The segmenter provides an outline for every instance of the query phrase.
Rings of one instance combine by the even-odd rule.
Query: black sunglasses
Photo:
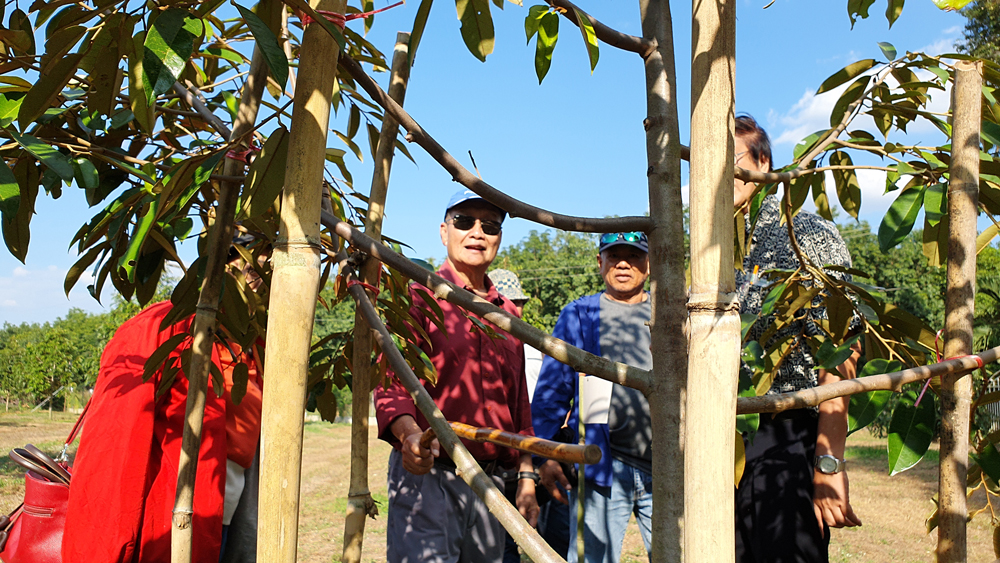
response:
[[[600,240],[601,244],[610,244],[622,240],[632,243],[638,243],[643,237],[645,233],[639,232],[627,232],[623,233],[607,233],[601,236]]]
[[[459,230],[466,231],[471,230],[475,225],[476,221],[480,221],[482,233],[492,236],[500,235],[502,228],[501,223],[489,220],[481,220],[474,217],[456,214],[452,218],[452,222],[455,228]]]

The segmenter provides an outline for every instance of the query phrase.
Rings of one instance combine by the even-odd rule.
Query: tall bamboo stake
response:
[[[331,99],[337,72],[339,49],[335,40],[315,22],[303,31],[298,79],[288,149],[289,155],[282,198],[279,234],[274,246],[271,295],[281,297],[270,302],[267,341],[268,356],[264,370],[266,385],[263,401],[261,476],[259,506],[257,560],[270,563],[292,563],[296,560],[303,425],[310,346],[320,274],[320,223],[322,184]],[[317,9],[343,13],[347,0],[319,0]]]
[[[945,356],[950,358],[972,353],[974,304],[976,277],[976,228],[979,180],[982,62],[959,61],[955,66],[955,83],[952,94],[953,128],[952,151],[952,169],[948,193],[949,229],[945,331]],[[965,562],[967,555],[966,529],[967,515],[966,489],[971,391],[971,379],[962,375],[946,375],[941,378],[942,423],[940,443],[939,486],[939,527],[937,557],[940,563]]]
[[[685,499],[684,555],[687,563],[731,562],[735,559],[734,500],[733,491],[735,416],[740,346],[740,319],[735,294],[733,243],[733,225],[735,4],[732,0],[694,0],[692,18],[692,103],[690,172],[691,256],[691,287],[688,307],[690,338],[685,433],[685,491],[691,492]]]
[[[654,476],[653,483],[652,562],[682,562],[683,550],[684,480],[684,398],[687,371],[686,304],[684,271],[683,206],[681,197],[679,129],[677,111],[672,25],[669,0],[640,0],[643,38],[655,42],[656,47],[645,59],[647,100],[646,135],[650,213],[654,226],[649,232],[650,279],[652,298],[652,314],[650,323],[653,381],[648,396],[653,430],[652,463]]]
[[[360,311],[356,311],[352,368],[352,424],[351,477],[345,523],[343,563],[359,563],[361,558],[366,517],[376,515],[377,511],[368,487],[368,447],[371,382],[372,367],[371,363],[372,345],[371,330]],[[380,241],[384,206],[399,125],[390,115],[386,114],[383,119],[375,161],[365,232],[376,241]],[[391,68],[389,96],[401,106],[403,103],[409,72],[408,55],[409,33],[399,32],[397,38]],[[375,260],[369,260],[361,267],[361,278],[364,283],[377,286],[382,264]]]
[[[193,338],[191,364],[188,375],[188,391],[171,530],[171,562],[176,563],[191,563],[193,531],[192,525],[194,492],[213,344],[219,302],[229,245],[231,241],[236,201],[241,187],[240,183],[226,181],[221,184],[218,204],[208,234],[205,276],[201,288],[192,330]],[[259,50],[254,49],[251,66],[230,139],[244,146],[248,144],[245,139],[254,127],[267,77],[267,67]],[[222,174],[229,177],[243,174],[245,163],[226,157]]]

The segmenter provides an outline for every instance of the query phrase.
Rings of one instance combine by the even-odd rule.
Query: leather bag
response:
[[[4,563],[61,563],[62,538],[68,509],[70,475],[66,465],[57,462],[29,443],[25,448],[16,448],[9,453],[12,460],[26,469],[24,502],[9,515],[0,517],[0,560]],[[66,441],[60,460],[64,459],[66,451],[78,434],[87,411],[86,406]]]

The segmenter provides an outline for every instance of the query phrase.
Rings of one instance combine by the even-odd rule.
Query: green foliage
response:
[[[954,46],[961,52],[1000,64],[1000,0],[977,0],[964,8],[961,13],[967,18],[962,40]]]
[[[602,291],[605,285],[599,274],[597,262],[597,240],[594,235],[548,230],[543,232],[533,231],[522,241],[501,251],[493,263],[493,267],[511,270],[519,276],[524,292],[532,298],[524,306],[523,317],[525,321],[543,330],[551,332],[562,308],[577,298]]]

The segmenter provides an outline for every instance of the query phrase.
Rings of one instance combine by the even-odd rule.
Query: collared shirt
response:
[[[759,315],[763,301],[770,289],[766,284],[753,284],[750,279],[756,265],[761,272],[771,269],[796,269],[800,264],[789,238],[787,224],[782,224],[778,198],[769,195],[763,202],[748,253],[743,261],[743,271],[736,271],[737,292],[741,305],[740,312]],[[811,213],[801,212],[792,219],[796,239],[803,254],[819,267],[834,265],[851,268],[851,257],[845,244],[834,224]],[[796,348],[780,366],[768,394],[791,392],[816,387],[818,383],[817,364],[809,346],[801,336],[796,336]],[[760,343],[764,348],[788,334],[814,330],[815,325],[802,319],[793,322],[775,334],[769,341]],[[770,317],[757,320],[746,336],[747,340],[759,340],[774,318]],[[820,306],[822,300],[817,298],[811,307],[803,310],[809,319],[820,320],[827,318],[826,308]],[[850,276],[837,271],[825,270],[832,278],[851,280]],[[859,321],[856,317],[852,322],[852,328],[856,328]]]
[[[447,420],[482,427],[489,427],[532,436],[531,412],[524,372],[524,354],[522,342],[494,326],[494,330],[506,338],[496,340],[475,327],[466,315],[475,316],[444,300],[438,300],[447,332],[441,332],[422,307],[423,301],[411,286],[410,292],[414,305],[410,310],[411,316],[430,337],[429,343],[421,339],[418,343],[437,370],[438,380],[435,386],[426,381],[422,383]],[[398,448],[399,444],[389,428],[395,419],[406,414],[413,416],[420,427],[425,429],[430,425],[415,406],[409,394],[389,370],[391,384],[386,388],[376,386],[374,397],[380,437]],[[470,452],[479,461],[499,459],[503,467],[514,467],[520,455],[516,450],[485,443],[463,441]],[[517,314],[514,304],[501,296],[487,277],[487,300],[513,314]],[[460,278],[447,261],[437,273],[445,279],[458,285],[463,285]],[[488,321],[476,316],[483,324],[491,325]]]

